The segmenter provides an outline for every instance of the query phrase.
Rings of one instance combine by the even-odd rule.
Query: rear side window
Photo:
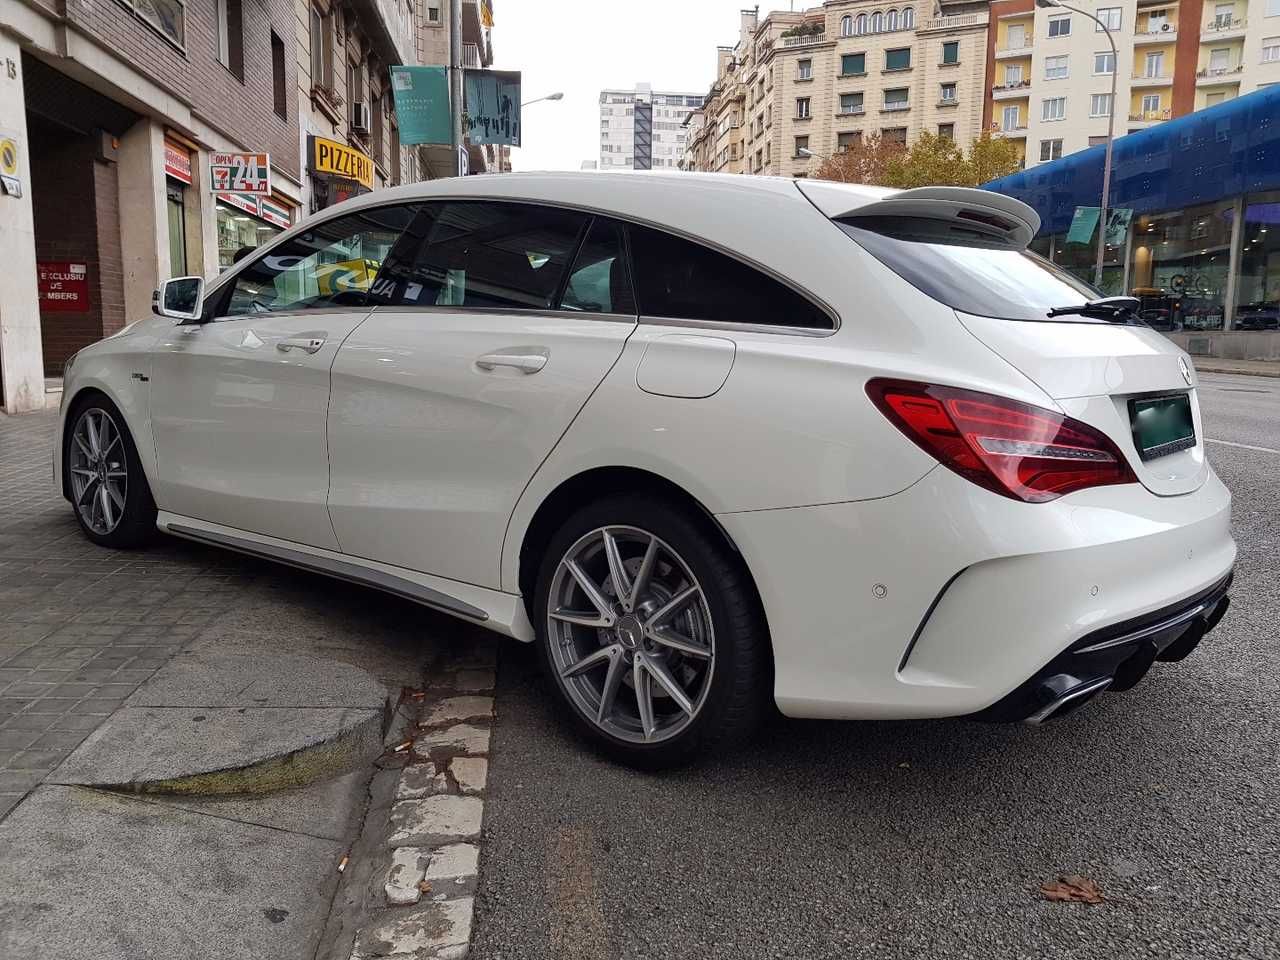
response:
[[[629,276],[622,226],[617,222],[598,217],[593,221],[569,275],[560,306],[563,310],[634,315],[636,307]]]
[[[546,309],[555,306],[569,265],[587,223],[588,215],[539,205],[492,201],[456,201],[430,204],[408,232],[372,301],[380,304],[521,309]]]
[[[1076,305],[1100,296],[1097,290],[1035,253],[1002,245],[979,230],[968,231],[950,221],[878,216],[856,218],[839,223],[840,228],[871,255],[928,296],[959,311],[979,316],[1016,320],[1046,321],[1049,308]],[[1061,322],[1095,322],[1078,317],[1061,317]]]
[[[809,300],[781,282],[741,262],[696,243],[649,228],[632,225],[629,233],[639,311],[645,317],[825,330],[835,329],[832,319]]]
[[[260,255],[234,278],[219,315],[236,316],[345,306],[362,307],[391,250],[420,209],[420,205],[399,205],[365,210],[321,223]]]

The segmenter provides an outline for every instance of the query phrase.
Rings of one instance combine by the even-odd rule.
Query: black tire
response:
[[[133,548],[146,544],[155,534],[157,509],[133,439],[123,416],[116,405],[101,392],[91,391],[78,397],[66,419],[62,455],[62,464],[69,498],[79,526],[86,537],[99,546],[121,549]],[[94,529],[86,519],[76,497],[77,484],[72,474],[74,436],[81,421],[86,415],[96,416],[104,413],[119,432],[119,445],[123,450],[123,464],[127,472],[123,501],[123,510],[110,530]]]
[[[641,769],[658,769],[682,764],[699,755],[746,742],[768,711],[772,671],[770,641],[759,599],[744,563],[708,519],[670,500],[649,494],[612,495],[584,506],[564,522],[550,540],[539,571],[533,609],[540,659],[548,680],[576,732],[610,758]],[[679,555],[700,586],[714,631],[714,666],[699,709],[682,731],[656,743],[638,743],[609,733],[570,694],[556,664],[552,646],[555,642],[548,618],[553,579],[567,552],[594,531],[605,527],[637,528],[660,539]],[[634,684],[630,684],[632,702],[636,697]]]

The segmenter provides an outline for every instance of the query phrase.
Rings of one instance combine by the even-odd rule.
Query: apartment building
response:
[[[906,144],[923,131],[951,137],[966,145],[981,132],[986,70],[987,3],[973,0],[937,4],[881,3],[868,0],[832,0],[802,12],[772,12],[761,20],[757,11],[741,11],[738,44],[717,50],[717,78],[708,95],[703,129],[690,142],[685,168],[801,177],[814,174],[824,158],[846,149],[875,132]]]
[[[1037,8],[1031,0],[992,0],[987,59],[988,94],[983,119],[991,130],[1022,143],[1027,167],[1104,142],[1113,110],[1117,137],[1210,106],[1280,81],[1280,0],[1175,0],[1099,0],[1087,7],[1103,24],[1060,8]],[[1108,27],[1116,46],[1114,55],[1102,25]],[[1116,104],[1111,103],[1112,73],[1116,80]]]
[[[697,93],[654,91],[650,83],[639,83],[632,89],[607,89],[600,92],[599,134],[600,140],[599,168],[603,170],[616,169],[655,169],[679,166],[685,152],[687,133],[685,119],[703,104],[703,96]]]

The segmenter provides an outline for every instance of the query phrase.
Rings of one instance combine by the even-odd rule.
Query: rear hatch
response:
[[[1049,315],[1056,308],[1078,307],[1103,296],[1097,290],[1025,248],[1039,227],[1039,216],[1021,202],[985,191],[944,187],[905,191],[873,199],[833,184],[805,182],[799,188],[851,238],[875,258],[930,297],[952,308],[970,333],[1039,386],[1064,413],[1105,433],[1123,452],[1139,480],[1157,495],[1174,496],[1195,491],[1207,478],[1195,373],[1188,357],[1176,345],[1126,312],[1110,320],[1076,314]]]

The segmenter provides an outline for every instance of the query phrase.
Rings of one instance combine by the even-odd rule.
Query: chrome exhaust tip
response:
[[[1029,725],[1037,726],[1054,717],[1071,711],[1110,686],[1113,678],[1108,676],[1077,684],[1066,691],[1057,695],[1046,705],[1024,718],[1023,722]],[[1053,690],[1051,684],[1047,683],[1041,689]]]

